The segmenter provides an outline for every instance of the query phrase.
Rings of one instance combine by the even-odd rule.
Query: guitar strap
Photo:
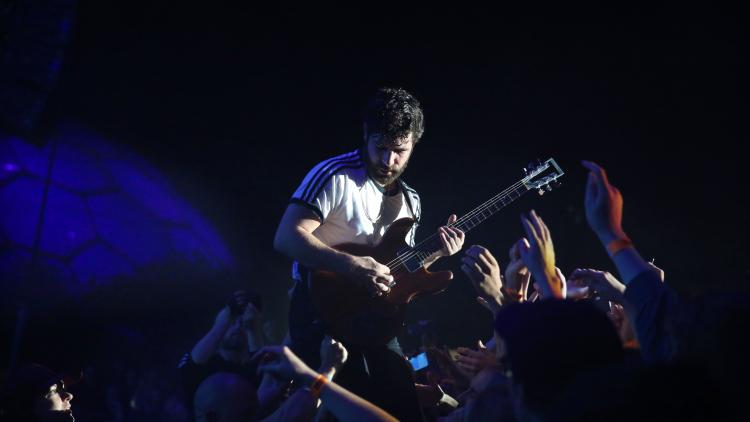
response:
[[[419,196],[415,190],[410,187],[399,177],[398,181],[402,191],[404,194],[405,201],[416,221],[413,227],[410,231],[410,238],[408,241],[409,245],[414,246],[416,239],[416,230],[421,220],[421,202]]]
[[[399,178],[398,180],[406,201],[407,205],[414,216],[418,224],[421,219],[421,205],[419,196],[415,190],[411,188],[404,182]]]

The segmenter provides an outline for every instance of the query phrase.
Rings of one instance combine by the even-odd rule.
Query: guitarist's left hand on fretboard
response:
[[[462,249],[465,239],[465,233],[456,227],[452,227],[452,224],[457,221],[457,216],[453,214],[448,217],[447,225],[443,226],[438,229],[437,235],[440,240],[442,247],[427,258],[424,262],[424,267],[427,268],[442,257],[454,255]]]

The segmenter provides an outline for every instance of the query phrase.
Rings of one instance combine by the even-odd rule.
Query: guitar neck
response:
[[[480,205],[449,226],[459,229],[465,233],[470,231],[499,211],[517,199],[530,190],[537,190],[541,196],[546,191],[552,190],[552,185],[559,185],[559,179],[564,173],[554,159],[550,158],[543,163],[532,165],[530,170],[524,169],[527,175],[522,179]],[[393,270],[397,267],[405,267],[408,271],[413,272],[422,268],[426,259],[442,248],[442,243],[437,234],[433,234],[413,247],[403,249],[396,254],[396,259],[387,264]]]
[[[493,215],[520,197],[530,189],[520,181],[504,191],[491,198],[460,218],[450,226],[458,229],[466,233],[472,230]],[[423,260],[435,252],[441,249],[442,245],[438,236],[434,234],[412,247],[412,252]]]
[[[451,226],[459,229],[466,233],[473,229],[490,217],[517,199],[529,190],[524,184],[520,183],[504,191],[482,204],[456,221]]]

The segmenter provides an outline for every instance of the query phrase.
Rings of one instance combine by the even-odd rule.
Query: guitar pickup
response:
[[[397,255],[399,259],[403,264],[406,269],[411,273],[417,271],[423,267],[424,260],[427,258],[428,254],[413,250],[414,249],[406,249],[408,250],[400,251]]]

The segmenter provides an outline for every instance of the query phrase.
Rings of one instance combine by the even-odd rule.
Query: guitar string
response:
[[[523,183],[523,181],[519,181],[502,192],[496,195],[459,219],[455,222],[449,225],[449,227],[459,226],[472,219],[480,213],[497,204],[498,199],[509,194],[511,190],[516,191]],[[414,257],[419,250],[419,248],[437,236],[435,233],[414,246],[410,252],[396,258],[386,265],[389,266],[399,264],[403,264],[408,260]],[[522,194],[526,192],[521,192]],[[508,204],[503,204],[504,206]]]
[[[511,190],[516,191],[520,185],[525,185],[526,189],[522,192],[518,193],[518,197],[512,200],[506,204],[504,203],[489,216],[503,208],[528,191],[532,189],[523,182],[530,177],[527,176],[479,206],[448,227],[454,227],[462,224],[469,220],[473,219],[477,214],[482,213],[489,208],[493,206],[497,206],[498,199],[500,199],[504,196],[509,194]],[[389,270],[392,265],[397,265],[393,273],[398,273],[399,266],[405,266],[405,262],[418,255],[418,249],[437,235],[433,234],[418,244],[407,253],[397,258],[388,263]],[[532,177],[539,176],[539,172]],[[548,165],[545,169],[550,167]],[[470,227],[467,231],[471,229]]]
[[[523,179],[515,183],[498,194],[486,201],[482,204],[456,221],[448,226],[453,227],[462,225],[484,211],[498,204],[498,200],[514,191],[524,184]],[[419,248],[436,237],[436,234],[433,234],[419,243],[407,253],[394,259],[387,264],[388,267],[395,266],[392,270],[394,274],[398,273],[401,266],[405,267],[405,263],[420,253]],[[511,203],[503,204],[495,212],[510,204]],[[519,193],[519,197],[524,193],[530,189],[528,188],[524,191]]]

